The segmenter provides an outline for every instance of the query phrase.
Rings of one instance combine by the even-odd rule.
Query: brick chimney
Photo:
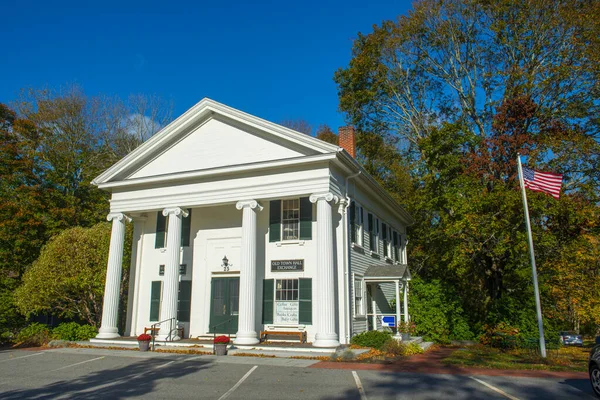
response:
[[[339,142],[339,146],[346,150],[353,158],[356,158],[356,145],[355,130],[353,126],[342,126],[344,127],[339,127],[338,132]]]

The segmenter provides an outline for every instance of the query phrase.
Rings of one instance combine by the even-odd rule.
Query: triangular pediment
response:
[[[298,146],[286,146],[285,143],[277,142],[267,135],[262,135],[245,130],[241,127],[232,125],[223,120],[215,118],[210,118],[204,123],[195,129],[167,150],[132,174],[127,179],[143,178],[152,176],[210,169],[234,165],[247,164],[284,159],[316,154]]]
[[[224,167],[255,164],[337,152],[338,147],[284,127],[244,113],[208,99],[204,99],[131,153],[95,179],[94,183],[99,185],[110,182],[135,180],[198,171],[217,170]]]

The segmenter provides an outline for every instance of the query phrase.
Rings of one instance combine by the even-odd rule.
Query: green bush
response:
[[[24,328],[18,333],[17,338],[17,344],[24,346],[41,346],[45,345],[49,342],[50,338],[50,329],[46,325],[38,323],[34,323]]]
[[[401,356],[405,355],[406,350],[405,348],[406,346],[402,343],[397,340],[393,339],[394,340],[388,340],[383,346],[381,350],[387,354],[395,356]]]
[[[96,328],[90,325],[83,325],[78,328],[77,333],[77,340],[82,341],[88,340],[95,337],[98,333]]]
[[[359,334],[352,337],[351,344],[352,344],[364,347],[369,347],[381,350],[387,341],[392,340],[390,332],[371,331],[367,331]]]
[[[74,322],[70,322],[66,323],[62,323],[52,330],[52,337],[57,340],[76,341],[81,341],[88,340],[96,336],[97,332],[93,326],[89,325],[80,325]]]
[[[73,341],[77,340],[77,332],[80,325],[74,322],[69,322],[67,323],[62,323],[53,329],[52,334],[52,338],[60,340]]]
[[[460,298],[454,290],[438,280],[433,280],[426,282],[416,276],[410,283],[411,297],[409,304],[409,312],[411,319],[416,325],[416,334],[422,336],[425,340],[440,343],[448,343],[452,340],[472,340],[474,336],[460,303]]]

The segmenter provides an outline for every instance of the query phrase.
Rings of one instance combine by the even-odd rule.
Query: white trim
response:
[[[339,147],[301,133],[232,108],[207,98],[204,98],[198,103],[153,136],[148,140],[92,181],[93,184],[100,185],[108,182],[119,174],[129,169],[133,169],[156,155],[163,150],[181,134],[186,134],[188,129],[203,123],[212,118],[217,114],[251,127],[258,129],[274,136],[320,153],[334,152],[339,151]]]
[[[327,161],[335,159],[335,153],[330,153],[313,156],[305,156],[271,161],[241,164],[230,166],[206,169],[146,177],[129,179],[118,181],[102,183],[91,182],[97,184],[100,189],[106,189],[118,187],[145,185],[178,181],[191,180],[198,178],[233,174],[242,172],[257,171],[267,169],[272,169],[290,166],[302,165]]]

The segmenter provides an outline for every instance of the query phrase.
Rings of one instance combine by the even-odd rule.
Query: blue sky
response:
[[[315,128],[323,122],[335,129],[344,123],[343,115],[337,111],[338,103],[336,84],[332,80],[335,69],[347,66],[351,56],[352,43],[358,32],[371,33],[373,24],[405,14],[410,7],[410,1],[374,1],[236,2],[200,2],[180,3],[175,1],[111,2],[41,2],[22,0],[4,2],[0,30],[3,39],[3,60],[0,64],[0,102],[9,102],[15,99],[20,89],[26,87],[58,87],[74,83],[80,85],[88,95],[105,94],[126,98],[131,93],[154,94],[173,102],[175,118],[205,96],[274,122],[290,119],[305,119]]]

